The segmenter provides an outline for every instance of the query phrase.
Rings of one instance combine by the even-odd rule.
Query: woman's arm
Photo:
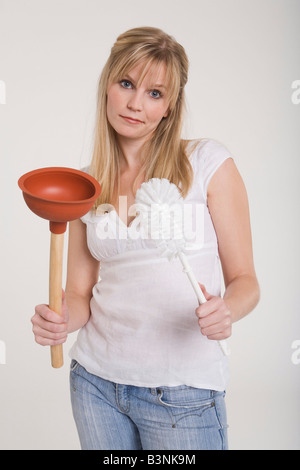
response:
[[[84,223],[79,220],[69,223],[69,235],[68,252],[67,273],[66,288],[65,292],[66,296],[66,301],[69,312],[69,316],[68,333],[73,332],[85,325],[89,318],[90,314],[90,302],[92,295],[92,289],[98,280],[100,264],[96,259],[92,257],[87,245],[86,234],[86,227]]]
[[[35,336],[36,342],[42,345],[53,345],[60,344],[66,341],[68,333],[75,331],[85,325],[89,318],[90,314],[90,301],[92,294],[92,288],[97,283],[98,279],[100,265],[98,261],[93,258],[88,250],[86,238],[86,227],[79,219],[69,223],[69,234],[68,253],[67,274],[66,289],[63,298],[62,316],[49,309],[48,305],[44,304],[36,306],[34,315],[31,320],[33,324],[33,331]]]
[[[208,206],[217,236],[220,256],[226,290],[222,299],[206,294],[208,302],[197,308],[196,312],[199,318],[199,323],[202,332],[210,339],[220,340],[229,337],[231,333],[231,324],[239,320],[249,313],[258,303],[260,294],[258,282],[256,277],[253,259],[252,242],[248,201],[245,187],[241,177],[232,159],[227,159],[214,174],[208,186]]]

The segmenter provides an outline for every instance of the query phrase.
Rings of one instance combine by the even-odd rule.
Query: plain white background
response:
[[[79,168],[90,161],[98,77],[117,35],[132,27],[146,25],[160,27],[174,36],[185,47],[191,63],[187,89],[188,113],[185,129],[185,137],[213,137],[230,148],[247,187],[250,204],[256,269],[262,292],[260,304],[247,318],[235,325],[231,341],[231,379],[227,392],[230,446],[232,450],[300,449],[300,364],[292,362],[293,343],[300,339],[299,300],[299,195],[300,103],[292,84],[300,78],[299,50],[300,38],[300,0],[153,0],[149,2],[141,0],[0,0],[0,80],[6,84],[6,104],[0,104],[1,198],[1,272],[0,361],[6,351],[6,364],[0,364],[0,449],[80,449],[70,407],[68,378],[69,366],[68,352],[77,335],[71,335],[64,347],[65,365],[60,370],[51,369],[49,348],[38,346],[33,339],[30,320],[36,304],[48,301],[49,228],[47,222],[31,213],[24,202],[16,181],[23,173],[44,166],[67,166]],[[67,234],[65,240],[65,258],[67,250]]]

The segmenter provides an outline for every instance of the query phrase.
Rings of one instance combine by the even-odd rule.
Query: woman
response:
[[[225,147],[213,140],[182,141],[181,133],[184,104],[184,88],[187,81],[188,61],[183,47],[161,30],[150,27],[131,29],[118,37],[100,78],[94,152],[89,172],[101,183],[102,193],[94,209],[80,220],[70,223],[67,279],[62,318],[45,305],[37,305],[32,322],[36,341],[43,345],[53,345],[65,342],[68,333],[81,329],[71,352],[71,394],[74,416],[83,449],[227,449],[227,424],[224,398],[228,377],[228,363],[217,342],[230,337],[233,323],[241,319],[255,307],[260,296],[253,261],[248,205],[245,187],[231,156]],[[185,204],[203,206],[203,241],[201,249],[191,254],[189,260],[207,299],[206,303],[198,306],[190,285],[176,261],[172,263],[160,256],[151,240],[130,237],[130,228],[135,215],[132,211],[136,190],[152,177],[168,179],[179,187]],[[221,263],[226,289],[222,299],[220,288],[219,259]],[[100,230],[104,225],[106,235]]]

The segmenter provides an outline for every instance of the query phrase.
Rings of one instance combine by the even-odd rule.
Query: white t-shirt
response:
[[[90,303],[91,315],[86,325],[79,331],[77,339],[70,352],[71,358],[75,359],[91,373],[113,382],[144,387],[174,386],[181,385],[217,390],[225,390],[228,379],[228,359],[223,354],[218,343],[208,339],[201,334],[195,312],[199,302],[178,258],[171,261],[161,256],[153,240],[137,238],[134,224],[127,227],[120,219],[116,211],[112,209],[109,213],[97,214],[90,212],[80,219],[86,224],[88,247],[93,257],[100,261],[100,279],[93,289],[93,296]],[[207,187],[212,176],[222,163],[232,156],[222,144],[210,139],[201,139],[191,154],[190,159],[194,172],[193,184],[183,203],[201,210],[193,210],[193,217],[201,217],[201,236],[197,237],[198,247],[187,254],[188,260],[198,281],[213,295],[221,295],[221,274],[217,238],[207,205]]]

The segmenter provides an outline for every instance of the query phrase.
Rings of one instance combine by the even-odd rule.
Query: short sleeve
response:
[[[96,223],[98,220],[94,210],[90,210],[89,212],[83,215],[80,219],[83,223],[87,225],[89,223]]]
[[[225,160],[229,158],[233,158],[232,155],[226,147],[222,144],[214,140],[210,139],[204,139],[200,141],[200,142],[196,150],[198,152],[196,160],[196,170],[197,170],[195,175],[199,182],[203,193],[203,197],[206,203],[207,199],[207,189],[210,181],[212,177],[217,170]]]
[[[93,210],[90,210],[89,212],[83,215],[80,219],[82,222],[86,224],[90,222],[91,223],[93,223],[95,220],[94,213],[93,215]],[[84,172],[85,173],[89,174],[90,167],[89,165],[81,168],[80,167],[80,171]]]

